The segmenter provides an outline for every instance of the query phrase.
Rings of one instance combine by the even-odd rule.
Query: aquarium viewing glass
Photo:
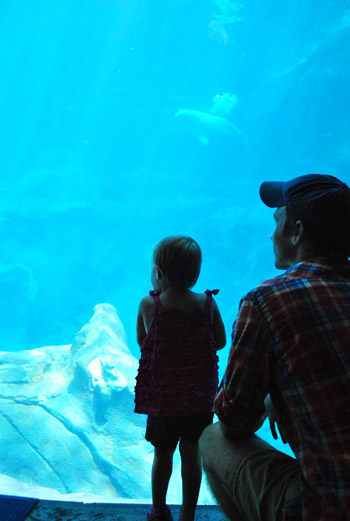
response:
[[[202,0],[11,0],[0,5],[0,83],[1,147],[0,215],[1,237],[0,281],[1,293],[0,426],[1,430],[0,477],[3,492],[31,492],[42,497],[103,497],[108,499],[149,499],[152,450],[143,439],[145,417],[133,414],[133,390],[139,352],[134,331],[138,302],[150,289],[151,254],[155,243],[168,234],[185,234],[196,238],[203,251],[203,267],[195,289],[220,288],[217,300],[225,323],[228,339],[241,297],[258,283],[276,274],[272,250],[273,212],[261,203],[258,193],[260,183],[267,180],[283,180],[307,173],[326,173],[350,182],[350,104],[350,8],[348,0],[260,1]],[[170,486],[170,501],[181,501],[178,467]],[[220,355],[220,375],[225,368],[230,341]],[[204,483],[199,501],[212,501]],[[271,442],[266,426],[261,434]]]

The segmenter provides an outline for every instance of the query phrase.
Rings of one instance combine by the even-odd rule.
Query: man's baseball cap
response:
[[[260,196],[263,203],[272,208],[280,207],[285,205],[291,208],[305,208],[319,199],[326,198],[323,200],[332,206],[339,204],[349,207],[350,203],[350,190],[348,186],[338,179],[330,175],[314,174],[310,174],[297,177],[285,182],[262,182],[260,189]]]

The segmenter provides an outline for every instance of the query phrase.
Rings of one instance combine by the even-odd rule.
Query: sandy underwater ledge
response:
[[[96,305],[93,317],[76,335],[71,345],[49,346],[28,351],[0,352],[0,421],[1,439],[0,462],[0,481],[2,494],[18,494],[35,496],[44,499],[59,499],[112,502],[131,501],[147,502],[151,496],[151,467],[153,456],[153,448],[144,438],[146,417],[134,413],[134,388],[138,362],[129,350],[123,326],[114,307],[109,304]],[[169,503],[181,503],[181,487],[179,459],[178,454],[174,461],[174,469],[169,488]],[[199,503],[210,504],[215,503],[204,479]]]

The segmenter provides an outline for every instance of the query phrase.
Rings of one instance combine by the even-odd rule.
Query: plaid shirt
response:
[[[242,299],[238,316],[233,326],[232,345],[226,371],[215,401],[214,409],[220,420],[231,428],[234,436],[248,434],[264,412],[264,398],[269,393],[273,403],[280,428],[291,447],[300,465],[304,485],[303,492],[302,519],[306,521],[350,521],[350,264],[341,265],[324,258],[315,258],[295,265],[280,276],[265,282],[250,292]]]

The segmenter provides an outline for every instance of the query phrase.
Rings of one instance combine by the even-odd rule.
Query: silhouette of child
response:
[[[140,302],[137,320],[137,341],[141,348],[141,356],[135,390],[135,412],[148,415],[145,438],[154,445],[154,459],[152,469],[152,505],[147,510],[147,521],[172,521],[172,515],[166,504],[166,495],[172,471],[173,454],[179,441],[181,464],[183,499],[179,521],[193,521],[199,493],[202,471],[198,445],[199,437],[206,426],[213,422],[212,406],[218,385],[218,368],[216,351],[224,347],[226,343],[225,330],[218,307],[212,297],[218,290],[196,293],[190,290],[198,280],[201,264],[201,249],[192,238],[184,236],[169,236],[160,241],[154,250],[151,280],[154,290]]]

